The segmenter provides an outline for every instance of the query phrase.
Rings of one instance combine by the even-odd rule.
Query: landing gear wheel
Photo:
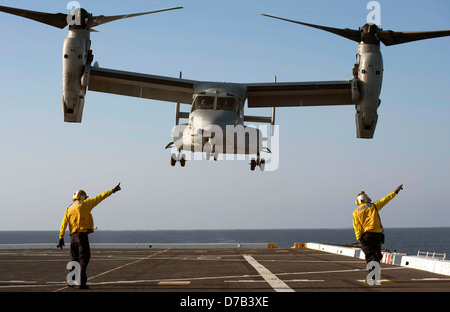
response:
[[[259,155],[258,154],[256,159],[254,158],[251,159],[250,166],[251,171],[254,171],[257,165],[258,166],[259,166],[261,171],[264,171],[265,167],[265,158],[261,159]]]
[[[205,156],[206,160],[210,160],[211,155],[213,155],[214,162],[215,161],[219,160],[218,159],[219,152],[216,149],[215,144],[211,144],[209,141],[208,146],[205,145]]]
[[[175,166],[178,161],[180,162],[181,167],[184,167],[186,163],[186,158],[185,154],[181,154],[180,150],[178,153],[178,154],[173,153],[171,154],[171,158],[170,162],[171,166]]]
[[[251,171],[254,171],[256,166],[256,160],[253,158],[252,158],[250,163],[250,167]]]

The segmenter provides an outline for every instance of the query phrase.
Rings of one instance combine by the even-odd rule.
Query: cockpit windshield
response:
[[[231,97],[218,97],[217,100],[216,110],[223,110],[234,111],[235,104],[236,102],[235,98]]]
[[[220,97],[222,96],[217,97],[217,100],[215,108],[214,106],[216,97],[212,96],[210,96],[200,95],[195,98],[193,105],[193,110],[200,109],[210,109],[223,110],[234,111],[235,109],[236,99],[233,97]]]
[[[200,109],[213,109],[214,107],[214,97],[212,96],[198,96],[195,98],[193,110]]]

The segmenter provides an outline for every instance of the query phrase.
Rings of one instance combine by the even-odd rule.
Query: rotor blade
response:
[[[361,32],[357,30],[347,29],[349,28],[341,29],[335,28],[322,26],[311,24],[301,22],[287,19],[269,15],[265,14],[261,14],[264,16],[273,18],[298,24],[318,29],[326,31],[346,38],[355,41],[359,43],[361,41],[362,35],[361,37]]]
[[[387,46],[406,43],[414,41],[429,39],[447,36],[450,36],[450,29],[445,31],[435,31],[413,32],[401,32],[385,31],[381,31],[377,32],[377,36],[380,41]]]
[[[154,11],[140,13],[112,16],[104,16],[102,15],[93,17],[91,21],[89,21],[89,27],[93,27],[110,22],[122,19],[134,17],[144,15],[156,13],[173,10],[182,9],[184,8],[182,7],[174,7],[176,8],[171,8]]]
[[[62,29],[67,25],[67,14],[59,13],[54,14],[27,10],[20,9],[2,6],[0,6],[0,11],[30,19],[36,21]]]

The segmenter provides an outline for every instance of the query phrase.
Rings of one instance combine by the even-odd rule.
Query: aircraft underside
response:
[[[258,165],[263,172],[264,171],[265,159],[261,157],[261,152],[271,153],[270,149],[264,147],[262,143],[265,139],[262,135],[261,131],[255,128],[241,126],[228,128],[228,135],[216,135],[217,132],[224,133],[219,127],[215,132],[207,131],[207,135],[200,135],[202,131],[194,130],[185,124],[185,129],[180,137],[175,137],[173,142],[169,143],[166,148],[172,148],[170,161],[172,166],[175,166],[178,161],[183,168],[188,160],[200,160],[205,159],[210,161],[211,157],[215,160],[241,160],[245,159],[245,155],[255,155],[256,157],[252,158],[250,162],[250,167],[253,171]]]

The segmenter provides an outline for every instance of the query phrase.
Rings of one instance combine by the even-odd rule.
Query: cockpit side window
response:
[[[223,110],[234,111],[235,106],[236,102],[235,98],[229,97],[219,97],[218,96],[216,109],[219,110]]]
[[[214,107],[214,97],[210,96],[197,96],[194,101],[193,110],[200,109],[213,109]]]

